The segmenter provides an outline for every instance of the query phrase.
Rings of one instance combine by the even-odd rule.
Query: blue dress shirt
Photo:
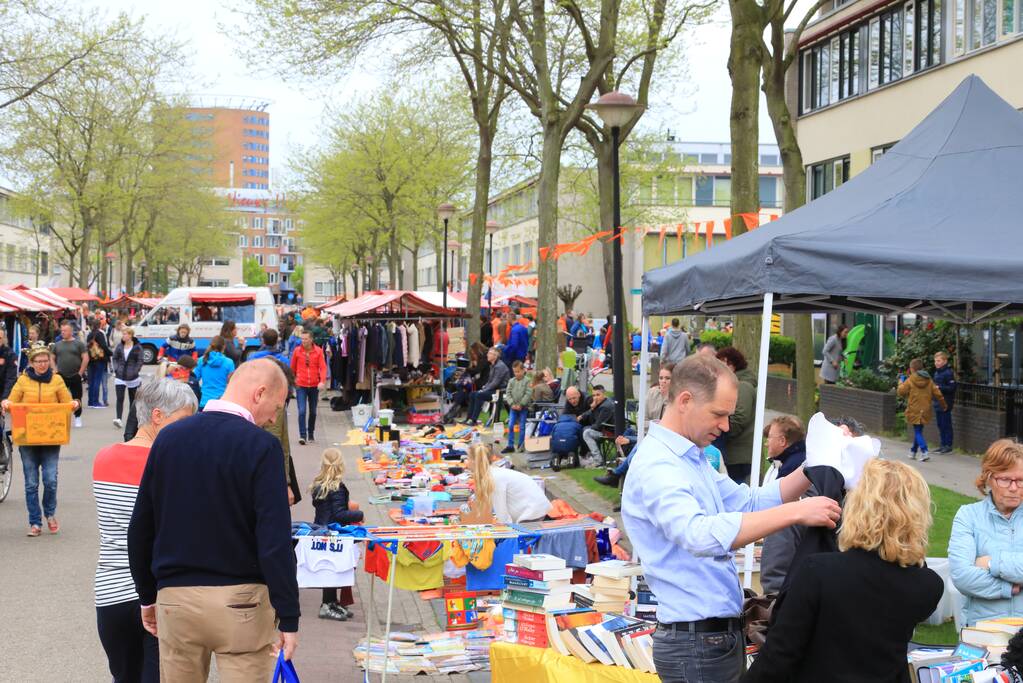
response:
[[[747,485],[736,484],[725,475],[712,469],[701,449],[684,437],[654,422],[638,449],[628,472],[622,496],[622,517],[626,531],[643,567],[646,580],[658,601],[657,618],[663,623],[719,618],[738,617],[741,613],[743,596],[731,547],[740,529],[742,513],[769,508],[781,504],[779,482],[775,481],[753,495]]]

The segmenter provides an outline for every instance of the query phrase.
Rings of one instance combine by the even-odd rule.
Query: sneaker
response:
[[[331,603],[330,607],[333,611],[342,615],[343,615],[346,620],[352,618],[353,615],[350,609],[335,603]]]
[[[48,517],[46,518],[48,529],[51,534],[57,534],[60,529],[58,521],[55,517]]]
[[[315,443],[315,440],[314,436],[310,434],[307,440],[307,443],[311,444]]]
[[[930,460],[930,457],[927,452],[921,452],[918,459],[921,462],[925,462]]]
[[[123,424],[122,420],[118,418],[114,418],[112,422],[113,422],[113,425],[117,428],[122,428]]]
[[[953,447],[951,446],[943,446],[936,452],[944,454],[949,454],[953,452]]]
[[[26,535],[28,537],[37,537],[41,535],[41,527],[38,525],[31,525]]]
[[[77,428],[81,428],[82,426],[82,422],[80,417],[75,417],[74,420],[74,427]]]
[[[332,603],[322,603],[317,616],[322,619],[341,621],[346,621],[348,618],[347,613],[340,612],[335,609],[338,606]]]
[[[300,437],[299,440],[299,444],[304,445],[306,444],[306,440],[305,437]]]
[[[615,488],[619,485],[619,476],[612,473],[602,476],[595,477],[594,481],[603,485]]]
[[[515,450],[512,446],[508,446],[503,449],[502,448],[501,454],[509,454],[515,452]]]
[[[908,455],[909,459],[914,460],[918,459],[917,458],[917,452],[911,450],[909,454]]]

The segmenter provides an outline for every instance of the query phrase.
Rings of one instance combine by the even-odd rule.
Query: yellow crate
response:
[[[66,445],[70,442],[72,403],[24,403],[10,405],[11,419],[11,434],[13,442],[17,445]]]

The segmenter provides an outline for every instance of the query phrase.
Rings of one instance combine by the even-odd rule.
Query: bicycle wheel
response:
[[[13,476],[13,447],[10,438],[5,432],[0,435],[0,502],[4,501],[8,495],[11,487]]]

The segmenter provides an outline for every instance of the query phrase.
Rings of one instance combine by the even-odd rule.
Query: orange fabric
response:
[[[364,564],[365,571],[376,576],[382,580],[387,581],[389,577],[390,563],[388,552],[380,545],[376,545],[371,549],[367,549]]]

